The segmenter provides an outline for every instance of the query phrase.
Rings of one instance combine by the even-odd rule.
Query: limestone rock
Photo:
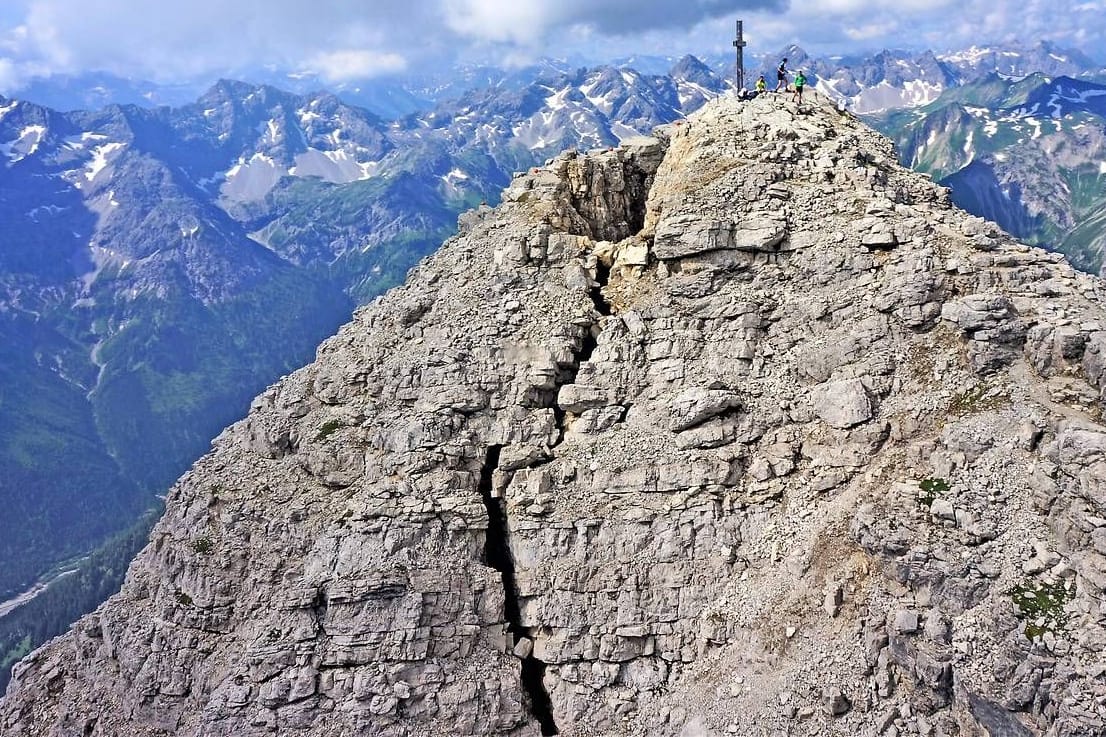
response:
[[[670,402],[668,412],[668,426],[674,433],[689,429],[729,410],[740,407],[740,399],[736,393],[726,390],[691,389],[680,393]]]
[[[663,219],[656,229],[654,240],[654,253],[658,258],[668,260],[719,250],[758,251],[770,252],[782,243],[787,235],[786,224],[770,216],[758,217],[739,224],[725,221],[704,222],[692,214]]]
[[[567,152],[513,180],[499,207],[462,220],[462,231],[319,348],[316,361],[269,388],[170,491],[165,512],[116,597],[21,663],[0,708],[3,737],[445,735],[676,735],[1103,734],[1106,550],[1106,315],[1103,282],[952,208],[948,191],[895,165],[891,144],[815,95],[801,114],[781,99],[719,100],[687,120],[610,151]]]
[[[846,429],[867,421],[873,416],[872,404],[861,379],[848,379],[827,383],[816,387],[813,392],[814,411],[824,421],[833,427]]]

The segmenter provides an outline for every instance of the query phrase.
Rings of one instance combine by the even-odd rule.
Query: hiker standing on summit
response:
[[[801,104],[802,100],[803,90],[807,80],[801,68],[797,73],[794,80],[794,90],[793,101],[797,104]]]
[[[788,60],[787,58],[783,58],[777,68],[777,86],[774,91],[778,93],[782,89],[786,90],[787,86],[787,72],[786,65]]]

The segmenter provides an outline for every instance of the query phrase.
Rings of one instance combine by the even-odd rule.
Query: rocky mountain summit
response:
[[[570,147],[606,147],[679,118],[723,90],[724,82],[689,56],[666,76],[600,67],[476,91],[424,114],[387,122],[328,93],[293,94],[270,86],[223,80],[188,106],[146,109],[130,105],[67,113],[0,96],[0,221],[5,225],[0,257],[0,343],[9,349],[0,364],[0,396],[19,395],[23,402],[0,402],[0,506],[10,512],[0,518],[0,609],[66,561],[84,557],[111,534],[130,525],[207,449],[210,439],[247,410],[250,399],[278,377],[309,361],[317,344],[349,319],[351,310],[401,281],[409,268],[455,233],[458,214],[485,200],[495,202],[512,175]],[[25,653],[27,631],[11,632],[0,620],[0,691],[16,648]]]
[[[567,152],[513,179],[501,206],[467,213],[458,234],[319,348],[317,361],[268,389],[173,489],[149,545],[133,564],[121,593],[19,665],[0,710],[3,735],[753,735],[1099,735],[1106,726],[1106,308],[1106,284],[952,207],[947,190],[897,165],[889,142],[820,98],[801,110],[771,95],[746,103],[721,98],[685,120],[611,149]]]

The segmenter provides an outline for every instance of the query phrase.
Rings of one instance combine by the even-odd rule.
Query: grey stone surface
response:
[[[804,114],[768,95],[745,104],[724,100],[621,150],[565,154],[513,181],[501,206],[483,214],[318,349],[317,361],[268,388],[172,490],[164,514],[117,596],[20,664],[0,710],[0,735],[161,737],[538,735],[533,695],[547,698],[562,735],[873,734],[1101,734],[1106,720],[1106,553],[1106,430],[1103,426],[1103,283],[952,208],[947,191],[894,165],[890,143],[815,96]],[[1021,589],[1048,597],[1044,613],[1023,612],[1011,592]]]
[[[873,406],[862,381],[856,378],[826,383],[815,388],[812,393],[815,413],[825,422],[835,428],[846,429],[867,421],[873,416]]]

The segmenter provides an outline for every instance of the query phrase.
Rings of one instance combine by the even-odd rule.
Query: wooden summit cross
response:
[[[736,89],[739,91],[744,89],[745,85],[745,76],[743,60],[743,51],[747,44],[743,37],[743,21],[739,20],[736,23],[736,38],[733,42],[736,52],[735,77]]]

